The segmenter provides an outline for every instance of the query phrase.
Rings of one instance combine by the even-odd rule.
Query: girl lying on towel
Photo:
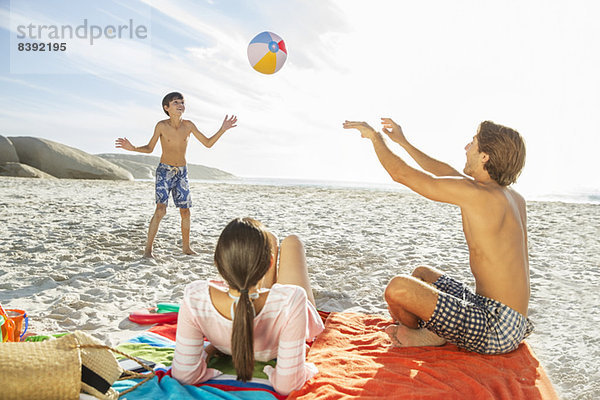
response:
[[[276,367],[265,365],[264,370],[275,390],[283,396],[303,386],[304,382],[316,374],[317,370],[314,364],[306,362],[306,340],[315,338],[325,328],[317,312],[308,276],[304,247],[298,236],[288,236],[281,243],[281,252],[278,263],[278,241],[261,223],[250,218],[239,218],[230,222],[221,233],[216,246],[214,261],[220,275],[226,282],[206,280],[193,282],[186,287],[179,315],[174,359],[172,366],[172,377],[184,384],[198,384],[219,375],[219,371],[207,367],[207,361],[218,351],[231,355],[238,380],[251,381],[255,360],[266,361],[277,358]],[[212,344],[204,347],[204,336]]]

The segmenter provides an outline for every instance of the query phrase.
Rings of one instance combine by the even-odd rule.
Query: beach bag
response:
[[[2,370],[0,377],[1,399],[26,399],[47,400],[62,399],[79,399],[79,393],[84,392],[104,400],[115,400],[120,394],[111,388],[112,384],[122,376],[123,371],[112,352],[116,352],[130,358],[131,357],[104,345],[89,335],[80,331],[68,335],[39,342],[9,342],[0,344],[0,363]],[[147,378],[142,383],[152,378],[154,373],[142,375],[131,373],[120,379]]]

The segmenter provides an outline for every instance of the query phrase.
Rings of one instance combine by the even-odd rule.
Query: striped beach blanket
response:
[[[237,381],[235,371],[230,356],[212,357],[208,366],[219,370],[224,374],[198,385],[182,385],[171,377],[171,364],[173,359],[175,344],[176,324],[163,324],[154,326],[147,331],[117,346],[118,350],[130,355],[156,364],[154,370],[157,376],[120,398],[133,400],[140,399],[226,399],[230,400],[241,399],[255,399],[278,400],[287,398],[276,393],[262,370],[266,364],[275,365],[275,360],[268,363],[256,362],[252,381],[244,382]],[[117,391],[122,392],[134,386],[139,380],[132,380],[117,381],[113,386]]]

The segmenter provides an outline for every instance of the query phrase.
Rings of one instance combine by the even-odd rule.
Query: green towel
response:
[[[142,343],[124,343],[117,346],[117,349],[131,356],[140,358],[167,366],[172,364],[175,349],[166,347],[157,347]],[[126,358],[117,354],[117,358],[121,359]]]
[[[62,333],[50,335],[38,335],[26,337],[24,341],[27,342],[39,342],[47,340],[51,338],[51,337],[58,338],[69,334],[69,332],[65,332],[67,333]]]

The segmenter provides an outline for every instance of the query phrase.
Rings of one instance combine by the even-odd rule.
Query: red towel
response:
[[[384,316],[347,313],[332,313],[327,320],[325,330],[314,342],[308,356],[308,361],[314,362],[320,372],[299,390],[292,393],[287,399],[335,399],[351,397],[370,399],[398,398],[407,399],[497,399],[514,400],[559,399],[540,363],[526,343],[521,344],[517,350],[505,355],[482,355],[462,350],[450,344],[439,347],[390,348],[391,342],[382,328],[393,322]]]

